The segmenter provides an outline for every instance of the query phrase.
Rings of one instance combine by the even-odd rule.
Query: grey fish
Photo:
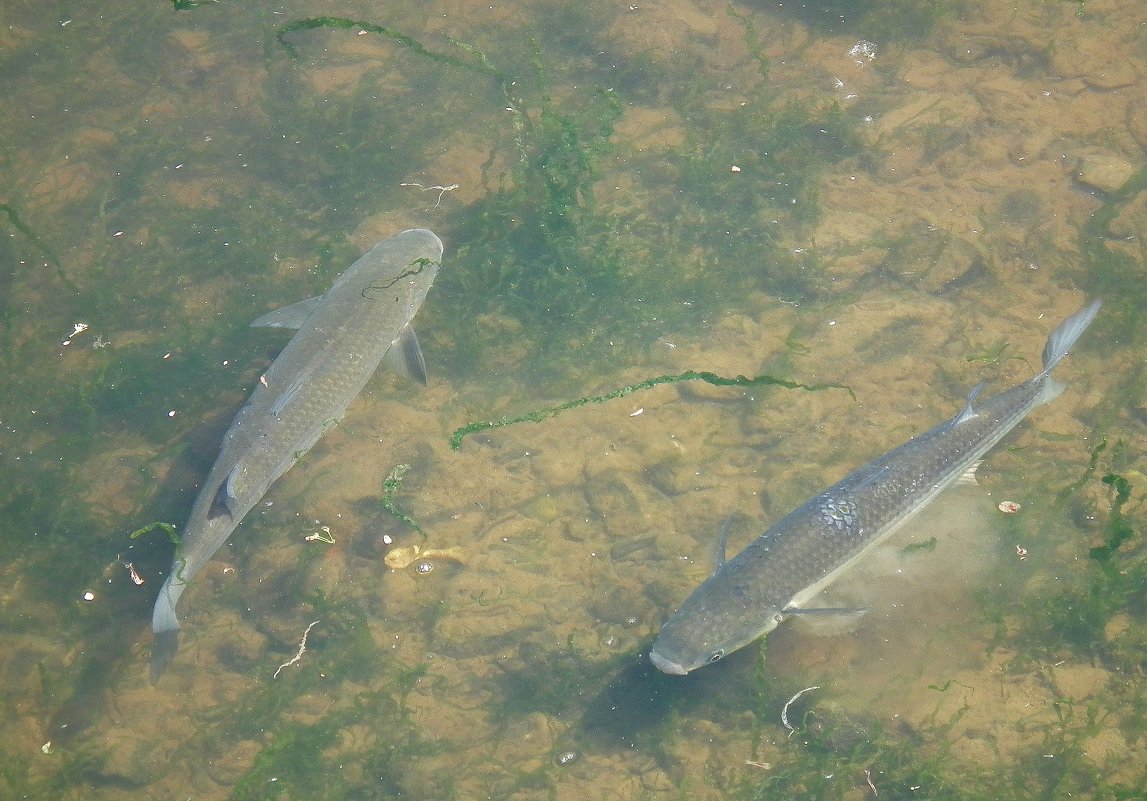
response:
[[[172,566],[153,608],[152,627],[155,637],[150,668],[150,679],[154,685],[178,650],[179,627],[175,608],[183,591],[279,477],[337,423],[383,359],[425,385],[425,363],[411,323],[434,281],[443,253],[442,241],[429,230],[411,229],[379,243],[350,266],[325,293],[263,315],[251,325],[298,329],[265,373],[245,406],[239,411],[224,436],[220,452],[195,502]]]
[[[681,675],[718,660],[768,634],[787,617],[802,613],[844,611],[800,609],[872,548],[963,476],[971,476],[983,456],[1034,408],[1057,398],[1066,387],[1049,375],[1094,319],[1101,305],[1098,299],[1062,323],[1049,337],[1043,353],[1043,369],[1026,382],[979,403],[974,403],[982,385],[973,389],[962,411],[950,420],[914,438],[845,477],[780,520],[731,560],[721,563],[665,623],[649,654],[654,665],[665,673]]]

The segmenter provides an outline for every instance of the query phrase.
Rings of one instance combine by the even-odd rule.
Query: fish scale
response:
[[[977,404],[979,385],[972,391],[962,411],[952,419],[908,441],[841,480],[788,514],[732,559],[722,565],[693,592],[665,624],[649,655],[654,664],[664,672],[679,675],[713,662],[768,633],[787,616],[799,613],[803,606],[864,555],[922,509],[943,490],[974,470],[980,459],[1037,406],[1057,398],[1065,388],[1049,374],[1099,312],[1100,302],[1096,301],[1066,320],[1050,335],[1044,351],[1044,369],[1024,383]]]

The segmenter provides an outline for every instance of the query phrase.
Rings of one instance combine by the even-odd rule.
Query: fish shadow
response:
[[[668,675],[656,669],[649,661],[647,648],[629,657],[599,694],[587,703],[574,731],[580,741],[602,749],[635,747],[651,737],[656,738],[666,726],[674,726],[681,717],[703,717],[719,720],[729,715],[731,710],[744,710],[753,694],[754,656],[751,650],[736,654],[723,662],[685,676]]]

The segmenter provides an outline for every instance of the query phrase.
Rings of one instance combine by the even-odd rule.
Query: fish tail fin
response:
[[[1075,343],[1093,321],[1101,306],[1101,300],[1095,300],[1083,309],[1064,320],[1049,336],[1043,352],[1043,369],[1030,380],[1041,383],[1040,391],[1034,401],[1034,405],[1040,405],[1056,399],[1065,390],[1066,385],[1050,376],[1051,371],[1068,354]]]
[[[1066,319],[1050,334],[1043,352],[1043,369],[1039,375],[1046,376],[1069,353],[1071,348],[1095,318],[1102,304],[1102,300],[1095,300],[1083,309]]]
[[[149,681],[152,686],[156,685],[168,666],[175,656],[178,650],[178,644],[179,630],[156,633],[149,668]]]
[[[185,585],[177,576],[178,571],[174,571],[161,588],[153,610],[152,629],[155,636],[150,664],[150,684],[155,685],[177,652],[180,626],[175,610],[176,605]]]

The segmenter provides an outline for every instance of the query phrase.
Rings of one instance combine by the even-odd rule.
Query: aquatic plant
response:
[[[459,428],[451,436],[450,443],[452,450],[458,450],[464,437],[477,432],[524,422],[539,422],[570,410],[590,404],[599,404],[656,386],[684,381],[700,380],[715,386],[779,386],[790,389],[799,389],[811,392],[833,388],[846,390],[855,399],[851,389],[845,385],[835,384],[807,385],[765,374],[749,378],[742,376],[727,378],[708,372],[688,371],[680,374],[659,376],[640,382],[622,387],[602,395],[577,398],[552,407],[535,410],[496,421],[478,421]]]
[[[426,533],[413,518],[399,507],[395,501],[395,497],[400,489],[403,478],[406,473],[410,469],[410,465],[400,464],[394,467],[383,483],[383,492],[382,505],[387,512],[422,535],[424,542],[426,538]]]
[[[552,93],[542,55],[535,42],[531,79],[504,83],[506,108],[512,113],[514,159],[508,174],[499,177],[496,190],[473,205],[451,230],[451,237],[460,243],[456,256],[457,270],[445,276],[447,285],[457,282],[456,296],[471,315],[494,310],[524,322],[549,363],[558,355],[553,350],[572,337],[584,338],[586,333],[621,316],[623,299],[632,295],[625,287],[633,268],[632,259],[614,232],[618,220],[596,209],[593,186],[600,176],[601,159],[609,151],[613,127],[622,112],[619,99],[610,91],[596,90],[580,99],[577,111],[560,109]],[[493,344],[482,337],[481,345]]]

